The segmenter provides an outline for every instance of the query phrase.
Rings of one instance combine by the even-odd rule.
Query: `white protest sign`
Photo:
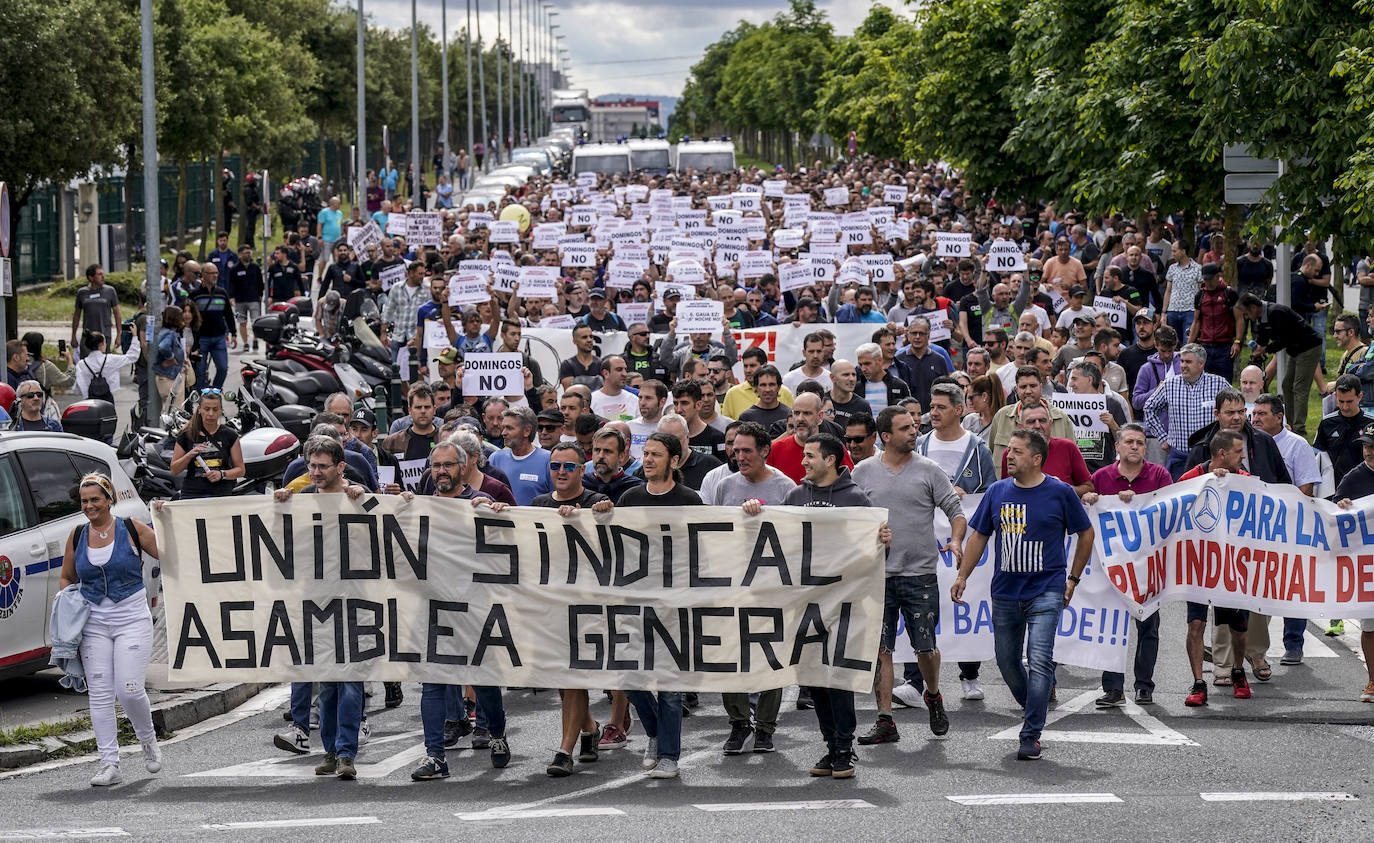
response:
[[[751,251],[745,253],[740,262],[740,279],[752,279],[759,278],[773,271],[773,264],[771,252],[766,251]]]
[[[566,185],[557,184],[552,187],[552,196],[555,202],[573,201],[574,197],[574,192],[572,188]]]
[[[519,268],[520,294],[521,299],[557,299],[557,285],[561,277],[559,267],[537,266],[523,266]]]
[[[805,234],[801,229],[784,228],[775,230],[773,234],[773,245],[779,249],[793,249],[798,248],[802,245]]]
[[[566,234],[566,227],[559,223],[546,223],[535,226],[533,240],[533,249],[538,250],[556,249],[558,245],[558,238]]]
[[[947,312],[943,310],[937,310],[928,313],[918,314],[909,314],[908,319],[908,325],[912,316],[923,316],[930,322],[930,335],[929,340],[933,343],[951,339],[952,326]]]
[[[367,247],[373,245],[380,245],[383,235],[379,226],[375,221],[370,220],[362,226],[353,226],[348,229],[348,242],[353,251],[360,256],[365,255]]]
[[[999,239],[994,241],[989,247],[988,260],[986,267],[988,271],[997,272],[1006,272],[1025,271],[1027,267],[1024,254],[1018,244],[1012,241]]]
[[[442,320],[429,320],[424,323],[424,347],[432,352],[440,352],[452,345],[447,329]]]
[[[577,185],[580,187],[586,187],[591,188],[596,186],[598,179],[598,175],[594,172],[582,172],[577,174]]]
[[[971,253],[971,234],[967,233],[945,232],[936,232],[936,257],[969,257]]]
[[[408,223],[407,239],[410,244],[416,246],[430,246],[439,247],[443,245],[443,221],[441,213],[412,213],[407,215]]]
[[[847,188],[841,187],[826,188],[823,192],[824,204],[827,206],[844,206],[849,204],[849,192]]]
[[[597,214],[594,207],[587,205],[579,205],[571,208],[568,213],[568,222],[570,227],[590,227],[595,225],[597,218]]]
[[[841,221],[840,226],[844,245],[867,245],[872,243],[871,226],[867,220],[861,221]]]
[[[468,215],[468,227],[471,229],[483,228],[488,226],[494,220],[494,216],[490,213],[484,212],[475,212]]]
[[[806,262],[779,264],[779,289],[784,292],[798,290],[809,286],[815,281],[811,264]]]
[[[379,487],[383,489],[397,482],[396,478],[397,472],[397,466],[378,463],[377,470]]]
[[[861,255],[860,259],[867,270],[873,283],[888,283],[893,281],[894,275],[894,265],[893,256],[889,253],[873,255]]]
[[[595,244],[582,243],[574,245],[567,245],[562,247],[562,266],[577,268],[590,268],[595,265],[597,249]]]
[[[638,323],[647,323],[651,314],[650,312],[652,304],[648,302],[626,302],[616,304],[616,314],[629,326]]]
[[[707,210],[684,210],[677,212],[676,218],[678,226],[684,231],[689,233],[702,230],[706,227],[706,222]]]
[[[461,388],[464,396],[503,396],[524,394],[523,357],[518,353],[469,353],[463,357],[464,371]]]
[[[704,268],[699,261],[688,259],[673,260],[668,264],[667,273],[668,277],[677,282],[695,285],[705,283],[706,279]]]
[[[489,301],[491,297],[487,287],[488,282],[482,278],[462,274],[452,277],[449,283],[449,307],[458,307],[476,304]]]
[[[730,208],[732,201],[732,197],[728,195],[722,196],[707,196],[708,208],[713,212],[722,212]]]
[[[521,279],[521,268],[512,263],[501,262],[495,265],[493,275],[493,284],[496,289],[503,292],[513,292],[515,283]]]
[[[1099,313],[1107,313],[1110,318],[1110,325],[1115,328],[1126,329],[1129,323],[1125,301],[1119,302],[1109,296],[1103,296],[1099,295],[1094,298],[1093,309]]]
[[[636,281],[642,277],[643,271],[640,265],[634,261],[622,259],[614,259],[609,261],[607,266],[606,285],[614,289],[630,289]]]
[[[778,179],[769,179],[763,181],[763,188],[764,196],[771,198],[782,198],[785,194],[785,189],[787,184],[786,180]]]
[[[485,279],[490,278],[492,273],[492,261],[483,259],[473,259],[471,260],[460,260],[458,269],[460,273],[467,275],[479,276]]]
[[[380,272],[378,277],[382,285],[383,291],[389,291],[393,285],[404,283],[407,271],[406,264],[399,263],[394,265],[387,267]]]
[[[904,185],[884,185],[883,190],[883,203],[889,205],[901,205],[905,203],[907,198],[908,188]]]
[[[696,299],[688,301],[680,301],[676,313],[678,323],[677,330],[678,334],[709,332],[721,329],[723,316],[723,302],[710,299]]]
[[[1102,414],[1108,412],[1106,394],[1077,394],[1056,392],[1052,399],[1053,404],[1065,413],[1076,433],[1108,433],[1108,427],[1101,418]]]
[[[518,222],[511,220],[496,220],[489,225],[489,243],[519,243],[519,229]]]
[[[409,221],[406,215],[397,213],[393,213],[388,216],[386,228],[387,235],[393,237],[403,237],[409,239]]]
[[[399,466],[401,473],[401,484],[405,489],[413,492],[418,490],[420,480],[429,463],[426,457],[412,460],[399,460]]]
[[[576,318],[568,314],[560,314],[555,316],[543,318],[538,325],[543,328],[547,328],[565,330],[572,330],[578,323]]]
[[[758,212],[761,208],[761,199],[758,193],[739,192],[732,195],[734,208],[739,211],[744,212]]]
[[[811,275],[813,281],[828,281],[835,278],[836,264],[831,258],[822,256],[812,257],[808,255],[803,255],[809,264]]]

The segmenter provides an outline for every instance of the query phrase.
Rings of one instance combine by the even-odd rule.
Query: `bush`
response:
[[[140,301],[144,272],[141,270],[125,272],[107,272],[105,276],[106,283],[115,289],[122,304],[137,305]],[[88,284],[84,276],[78,279],[59,282],[50,287],[47,294],[51,298],[73,300],[77,291]]]

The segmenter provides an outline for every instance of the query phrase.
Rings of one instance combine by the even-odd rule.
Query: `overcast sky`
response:
[[[786,0],[551,0],[557,16],[550,18],[570,55],[571,79],[576,86],[588,88],[593,97],[609,92],[679,96],[689,70],[707,46],[743,19],[759,24],[788,7]],[[826,12],[837,33],[848,35],[877,1],[901,10],[906,6],[899,0],[819,0],[818,6]],[[364,0],[364,11],[373,22],[396,30],[410,27],[411,0]],[[480,33],[486,42],[496,36],[499,5],[503,38],[508,32],[507,5],[511,0],[473,0],[474,7],[480,7]],[[417,17],[438,32],[441,19],[441,0],[416,0]],[[448,25],[451,33],[459,32],[465,22],[469,0],[448,0]],[[512,1],[518,16],[520,0]]]

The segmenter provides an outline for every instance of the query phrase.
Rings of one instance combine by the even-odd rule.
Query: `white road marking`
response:
[[[697,804],[692,807],[709,812],[778,811],[848,809],[874,808],[875,806],[862,799],[838,799],[836,800],[818,800],[779,802],[730,803]]]
[[[647,779],[647,770],[624,776],[595,785],[527,803],[511,806],[506,811],[523,811],[577,799],[615,789],[634,783],[648,783],[653,780]],[[719,747],[711,747],[679,758],[679,766],[705,758],[719,755],[720,751]]]
[[[1336,658],[1340,655],[1326,644],[1323,636],[1315,635],[1305,623],[1304,628],[1303,658]],[[1283,641],[1283,618],[1275,616],[1270,618],[1269,629],[1271,645],[1266,653],[1266,657],[1271,660],[1281,659],[1285,652]]]
[[[1087,743],[1103,743],[1160,746],[1197,746],[1198,744],[1154,717],[1128,698],[1120,710],[1144,731],[1102,731],[1045,729],[1042,733],[1042,740],[1049,742],[1053,741]],[[1097,690],[1089,690],[1067,701],[1059,703],[1058,708],[1049,712],[1046,721],[1046,727],[1087,707],[1101,692]],[[1019,740],[1021,725],[1017,724],[989,737],[994,740]]]
[[[0,830],[0,840],[43,840],[66,839],[84,839],[110,837],[129,837],[129,833],[118,827],[106,827],[102,828],[66,829],[54,829]]]
[[[1033,805],[1038,804],[1075,804],[1098,803],[1122,803],[1122,799],[1111,793],[1014,793],[1012,794],[989,794],[950,796],[945,797],[950,801],[967,806]]]
[[[182,777],[254,777],[315,779],[314,767],[323,757],[323,752],[313,752],[305,755],[290,755],[283,753],[277,756],[204,771],[186,774]],[[358,778],[385,778],[425,757],[424,744],[410,746],[379,761],[367,761],[372,748],[405,740],[413,740],[423,735],[423,730],[413,730],[397,734],[374,738],[360,750],[357,772]]]
[[[1201,800],[1209,802],[1287,801],[1358,801],[1358,797],[1349,793],[1337,792],[1205,792],[1200,794]]]
[[[203,824],[200,828],[208,830],[271,829],[280,828],[291,828],[325,826],[350,826],[380,824],[380,819],[374,816],[357,816],[351,817],[307,818]]]
[[[158,743],[163,747],[185,741],[276,708],[289,699],[290,685],[279,685],[264,690],[232,710],[178,731],[173,738]],[[93,762],[99,758],[96,752],[86,755],[51,761],[0,772],[0,781],[18,776]],[[121,756],[142,752],[138,744],[120,747]]]
[[[506,808],[494,808],[477,812],[461,812],[453,815],[464,821],[486,821],[567,817],[600,816],[623,816],[625,812],[612,807],[583,807],[523,809],[518,807]]]

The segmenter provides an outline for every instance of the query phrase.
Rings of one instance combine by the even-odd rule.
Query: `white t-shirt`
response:
[[[657,422],[646,422],[640,416],[628,421],[628,426],[631,432],[630,452],[633,458],[637,460],[642,458],[644,445],[651,434],[657,431],[658,427]]]
[[[1068,328],[1071,332],[1073,320],[1079,316],[1087,316],[1089,319],[1096,320],[1097,313],[1093,307],[1085,305],[1077,312],[1070,308],[1066,308],[1060,312],[1058,319],[1056,323],[1056,327]]]
[[[1013,360],[1009,360],[1008,362],[996,370],[996,374],[1000,379],[1003,385],[1004,391],[1004,395],[1014,395],[1016,384],[1016,373],[1020,366]]]
[[[806,380],[811,379],[816,380],[827,392],[832,388],[832,383],[829,370],[823,368],[820,374],[813,377],[804,374],[803,367],[799,367],[790,371],[783,377],[782,384],[795,394],[798,385]]]
[[[638,411],[638,396],[623,388],[617,395],[608,395],[599,389],[592,392],[591,408],[592,412],[610,421],[627,421],[635,417]]]
[[[960,438],[950,442],[943,441],[936,435],[931,435],[927,443],[928,450],[926,455],[938,464],[945,473],[952,481],[957,475],[962,463],[963,456],[968,447],[972,434],[965,430]]]

